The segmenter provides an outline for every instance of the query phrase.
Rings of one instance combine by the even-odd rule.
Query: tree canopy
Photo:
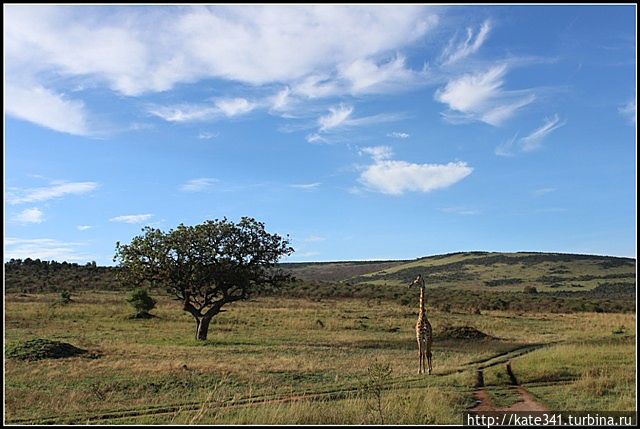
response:
[[[253,293],[274,288],[291,279],[291,275],[276,268],[278,260],[293,253],[294,249],[289,246],[289,240],[267,232],[263,223],[245,216],[236,224],[225,219],[210,221],[194,226],[181,225],[165,233],[157,228],[145,227],[142,235],[134,237],[130,244],[117,243],[114,261],[120,260],[119,279],[130,287],[137,287],[147,284],[153,287],[163,287],[178,300],[182,302],[183,310],[188,312],[197,320],[196,337],[201,340],[206,339],[210,320],[220,312],[225,304],[249,298]]]

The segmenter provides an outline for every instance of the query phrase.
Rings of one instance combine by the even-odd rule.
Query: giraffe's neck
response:
[[[420,288],[420,298],[419,317],[421,318],[425,318],[426,316],[426,312],[424,296],[425,287],[423,283]]]

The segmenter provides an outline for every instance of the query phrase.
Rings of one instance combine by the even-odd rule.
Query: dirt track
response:
[[[478,404],[470,410],[472,411],[549,411],[549,408],[539,402],[522,386],[517,386],[516,389],[521,398],[521,400],[508,407],[502,408],[496,407],[493,403],[489,395],[485,389],[482,389],[475,392],[474,396],[478,402]]]

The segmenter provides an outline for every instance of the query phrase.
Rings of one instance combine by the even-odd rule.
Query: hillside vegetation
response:
[[[347,280],[350,283],[393,284],[408,284],[419,274],[425,275],[428,286],[437,287],[453,287],[470,289],[489,288],[500,290],[521,290],[526,286],[536,287],[538,291],[549,291],[593,289],[604,283],[627,284],[635,285],[636,269],[636,259],[591,255],[546,253],[512,253],[468,252],[436,256],[423,258],[377,271],[355,276]]]
[[[460,252],[421,258],[411,261],[359,261],[312,263],[286,263],[279,266],[292,273],[298,280],[281,288],[275,295],[280,296],[318,299],[333,298],[359,298],[392,300],[409,306],[415,302],[417,292],[406,287],[419,273],[426,277],[428,305],[446,311],[505,310],[559,312],[589,311],[596,312],[635,312],[636,259],[591,255],[548,253],[532,253]],[[92,263],[82,265],[28,259],[24,261],[12,260],[5,264],[5,291],[26,293],[95,290],[118,290],[123,288],[116,278],[117,267],[99,267]]]

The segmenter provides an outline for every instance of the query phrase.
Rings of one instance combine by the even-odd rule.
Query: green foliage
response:
[[[176,229],[166,232],[150,227],[143,228],[144,234],[133,238],[130,244],[117,243],[114,261],[120,261],[119,280],[126,285],[148,285],[164,288],[182,302],[183,310],[189,312],[197,321],[196,336],[198,340],[206,340],[210,321],[226,304],[247,299],[254,293],[276,289],[282,283],[291,279],[291,275],[276,268],[277,260],[294,252],[287,240],[266,231],[264,224],[252,218],[244,217],[236,224],[225,219],[210,221],[194,226],[179,225]]]
[[[372,402],[368,402],[368,410],[376,416],[377,423],[384,425],[385,423],[385,406],[383,403],[383,393],[392,375],[392,369],[388,363],[382,363],[375,360],[367,369],[367,377],[364,383],[363,388],[364,392],[372,398]]]
[[[72,302],[71,295],[69,291],[62,291],[60,294],[60,301],[59,299],[60,304],[65,305],[66,305]]]
[[[5,264],[5,287],[7,291],[19,291],[23,293],[52,292],[84,290],[121,290],[125,288],[116,280],[117,267],[99,267],[92,264],[84,265],[65,262],[32,260],[28,258],[24,260],[12,259]]]
[[[147,317],[149,316],[148,312],[154,308],[156,304],[156,302],[148,293],[146,289],[141,288],[137,288],[133,290],[127,300],[130,305],[133,306],[136,311],[135,317],[140,318]]]

